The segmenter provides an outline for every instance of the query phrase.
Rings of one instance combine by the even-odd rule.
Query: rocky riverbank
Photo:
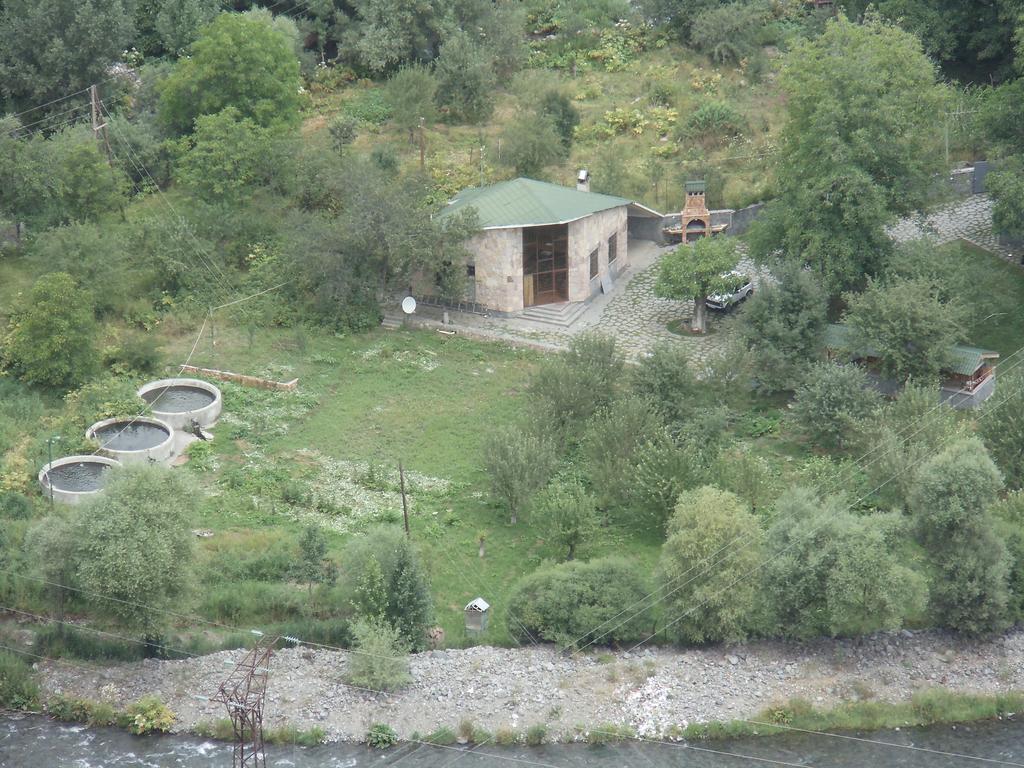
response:
[[[394,694],[376,694],[344,684],[348,653],[303,648],[285,649],[274,655],[265,711],[266,724],[324,728],[331,740],[361,740],[372,723],[387,723],[404,738],[469,721],[492,732],[546,724],[550,737],[570,738],[576,727],[626,723],[643,736],[661,736],[669,727],[755,716],[768,707],[799,696],[822,708],[867,698],[901,703],[920,690],[939,687],[955,692],[992,694],[1024,690],[1024,629],[985,641],[970,641],[942,632],[880,634],[860,641],[843,640],[802,643],[759,642],[728,648],[682,651],[651,649],[633,653],[594,652],[574,657],[563,657],[550,647],[505,649],[487,647],[425,652],[411,657],[412,684]],[[183,731],[225,715],[221,706],[195,697],[212,695],[243,652],[229,651],[183,661],[150,661],[93,669],[52,662],[40,663],[44,693],[107,700],[120,707],[149,693],[159,696],[177,715],[176,729]]]

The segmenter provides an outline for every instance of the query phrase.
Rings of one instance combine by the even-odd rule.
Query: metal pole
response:
[[[52,512],[54,501],[52,479],[52,445],[53,437],[48,438],[48,457],[47,480],[49,491],[51,510]]]
[[[410,532],[406,492],[404,478],[404,470],[402,462],[399,461],[400,486],[401,492],[405,532],[408,539],[410,536]]]

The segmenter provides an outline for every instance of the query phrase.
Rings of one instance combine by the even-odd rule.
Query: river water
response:
[[[383,768],[400,763],[405,768],[446,768],[457,761],[460,768],[665,768],[737,768],[741,766],[771,766],[773,761],[818,768],[946,768],[1008,764],[1024,765],[1024,721],[877,732],[863,736],[888,744],[884,745],[810,734],[694,744],[694,748],[647,742],[629,742],[613,746],[553,745],[538,748],[518,747],[438,747],[406,744],[383,752],[346,744],[309,748],[274,745],[267,748],[267,766],[277,768]],[[168,736],[136,737],[119,730],[59,724],[40,716],[0,715],[0,766],[7,768],[230,768],[232,760],[230,745],[190,737]],[[960,755],[956,756],[899,748],[896,744]]]

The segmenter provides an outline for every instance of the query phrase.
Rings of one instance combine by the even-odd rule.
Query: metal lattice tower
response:
[[[220,686],[217,694],[210,700],[223,703],[226,707],[233,726],[235,741],[233,760],[233,768],[266,768],[263,737],[263,711],[270,661],[276,639],[268,639],[261,636],[253,647]]]

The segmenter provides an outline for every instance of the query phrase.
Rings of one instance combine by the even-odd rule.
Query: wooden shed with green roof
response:
[[[943,370],[939,388],[939,400],[956,408],[969,408],[978,406],[994,394],[995,386],[995,364],[999,357],[997,352],[960,344],[950,347],[947,364]],[[850,328],[843,324],[830,324],[825,330],[825,346],[830,358],[853,360],[865,366],[877,388],[885,394],[894,394],[899,388],[898,383],[881,377],[877,374],[878,353],[871,349],[853,349],[854,344]]]
[[[472,259],[465,265],[468,279],[466,300],[489,310],[506,313],[541,304],[585,301],[609,284],[628,263],[629,218],[639,217],[660,222],[663,215],[625,198],[589,192],[584,175],[576,189],[526,178],[517,178],[487,186],[463,190],[438,214],[445,217],[470,207],[475,210],[482,230],[466,244]]]

